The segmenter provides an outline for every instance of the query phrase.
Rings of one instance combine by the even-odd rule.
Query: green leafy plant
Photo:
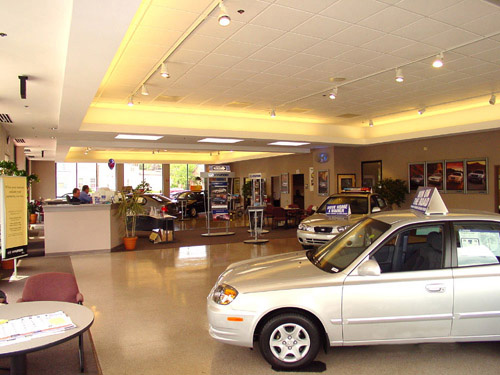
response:
[[[27,206],[28,210],[29,213],[32,214],[36,214],[37,210],[37,206],[36,206],[35,202],[28,202]]]
[[[128,196],[121,191],[121,199],[119,202],[118,213],[124,220],[126,233],[126,237],[136,237],[136,223],[137,215],[144,213],[144,209],[140,201],[141,197],[139,192],[134,191],[131,196]]]
[[[395,204],[399,207],[401,207],[401,204],[405,202],[408,189],[406,181],[399,179],[386,178],[381,180],[379,186],[375,187],[375,192],[379,194],[386,199],[389,205]]]
[[[144,179],[142,182],[138,184],[136,188],[133,190],[136,190],[144,192],[148,192],[152,191],[151,185],[147,182]]]
[[[0,174],[2,175],[13,176],[23,176],[27,178],[27,186],[30,187],[32,183],[39,182],[39,178],[36,174],[32,174],[28,175],[26,171],[27,170],[19,170],[16,165],[15,162],[11,161],[7,161],[3,160],[4,161],[0,161]]]

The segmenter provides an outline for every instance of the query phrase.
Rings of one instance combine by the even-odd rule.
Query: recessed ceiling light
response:
[[[236,139],[218,138],[205,138],[200,140],[199,140],[196,142],[205,143],[237,143],[243,141],[242,139]]]
[[[118,134],[115,138],[115,139],[119,139],[138,140],[158,140],[162,138],[163,138],[163,136],[145,135],[135,134],[137,135],[131,134]]]
[[[283,146],[301,146],[306,145],[311,143],[305,142],[300,142],[282,141],[278,141],[276,142],[268,143],[268,145]]]

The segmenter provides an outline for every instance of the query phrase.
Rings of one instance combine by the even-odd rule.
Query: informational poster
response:
[[[0,176],[0,217],[1,239],[1,253],[3,261],[27,255],[27,246],[28,242],[27,227],[27,198],[26,177],[4,176]]]
[[[314,191],[315,181],[314,171],[314,167],[309,167],[309,189],[310,191]]]
[[[228,182],[226,178],[209,178],[209,189],[210,199],[211,205],[212,217],[214,221],[226,220],[230,219],[229,215],[228,204]]]

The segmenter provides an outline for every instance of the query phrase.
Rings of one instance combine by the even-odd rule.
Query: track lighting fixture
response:
[[[422,108],[418,110],[418,114],[421,115],[424,113],[425,113],[426,109],[424,108]]]
[[[170,76],[167,70],[167,68],[166,63],[162,63],[161,66],[161,68],[160,75],[165,78],[169,78]]]
[[[443,53],[441,52],[442,53],[438,54],[432,64],[433,67],[436,68],[441,68],[443,65]]]
[[[492,94],[489,100],[489,104],[491,105],[495,105],[496,101],[496,96],[493,94]]]
[[[397,68],[396,70],[396,74],[395,78],[396,82],[400,83],[404,81],[404,76],[402,72],[402,70],[401,68]]]
[[[222,0],[221,0],[219,4],[220,11],[219,15],[218,20],[219,25],[223,26],[227,26],[230,24],[231,20],[231,19],[228,14],[227,10],[224,5]]]
[[[272,109],[270,113],[270,116],[274,118],[275,117],[276,117],[275,109]]]
[[[338,89],[336,86],[335,88],[333,88],[329,95],[329,97],[332,101],[333,100],[337,97]]]
[[[128,102],[128,106],[132,106],[134,105],[133,101],[133,97],[131,96],[130,95]]]
[[[141,90],[141,94],[145,96],[149,95],[149,93],[146,86],[144,85],[146,84],[143,84]]]
[[[370,119],[369,122],[369,127],[373,127],[374,125],[373,120]]]

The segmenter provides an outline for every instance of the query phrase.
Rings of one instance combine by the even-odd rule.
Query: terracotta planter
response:
[[[30,224],[35,224],[37,221],[37,214],[30,214]]]
[[[126,250],[134,250],[136,246],[136,243],[138,238],[137,236],[135,237],[124,237],[123,240],[124,245]]]
[[[1,265],[2,269],[9,270],[15,269],[14,268],[14,259],[9,260],[1,261]]]

